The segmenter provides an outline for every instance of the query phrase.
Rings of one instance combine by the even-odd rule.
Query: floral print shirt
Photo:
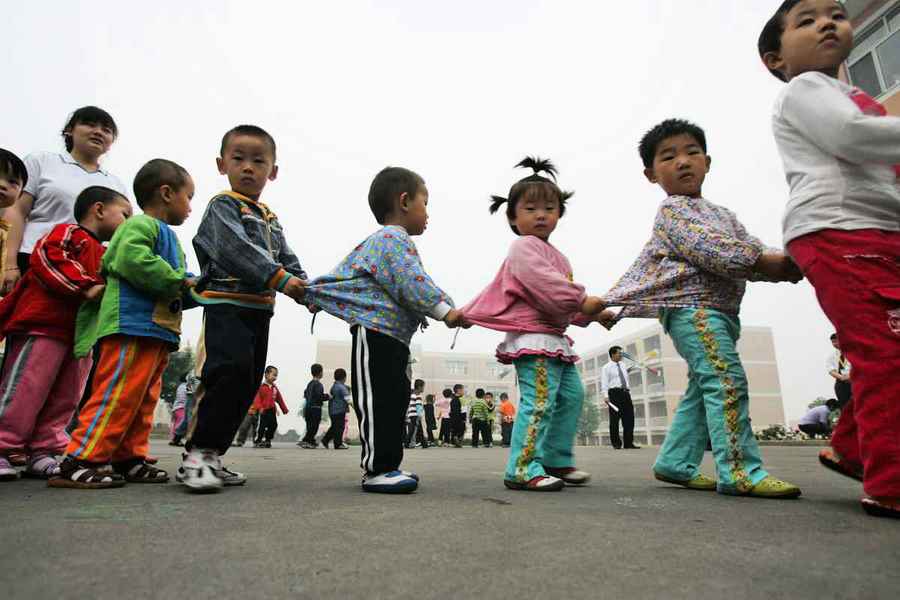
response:
[[[737,317],[747,281],[755,278],[752,267],[766,248],[760,240],[750,235],[732,211],[701,198],[673,196],[663,201],[656,216],[651,237],[636,260],[604,298],[609,306],[625,306],[617,318],[654,318],[659,316],[660,309],[690,307],[715,309]]]
[[[397,226],[385,226],[362,242],[331,273],[312,280],[307,289],[305,302],[314,305],[352,325],[358,325],[390,336],[408,345],[417,327],[427,325],[426,316],[441,320],[453,306],[452,299],[436,285],[425,271],[415,245],[404,228]]]

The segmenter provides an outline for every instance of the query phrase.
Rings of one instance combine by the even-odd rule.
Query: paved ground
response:
[[[131,485],[120,490],[88,491],[47,489],[41,482],[22,481],[0,485],[0,597],[7,600],[57,598],[253,598],[573,598],[897,598],[900,591],[900,522],[866,517],[858,506],[859,486],[817,467],[814,448],[763,448],[766,461],[773,473],[803,485],[805,495],[799,501],[772,501],[728,497],[665,486],[648,478],[655,449],[628,452],[597,448],[579,449],[580,464],[596,475],[592,486],[548,495],[505,491],[500,477],[506,454],[505,449],[435,449],[410,451],[405,466],[422,474],[422,490],[411,496],[387,497],[359,492],[355,451],[302,450],[288,445],[270,450],[239,449],[229,454],[233,467],[249,473],[249,485],[211,496],[190,496],[178,485]],[[175,468],[175,449],[155,445],[163,467]]]

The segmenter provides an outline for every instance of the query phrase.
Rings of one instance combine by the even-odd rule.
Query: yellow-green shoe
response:
[[[657,480],[695,490],[706,491],[715,491],[717,486],[716,481],[711,478],[704,475],[700,474],[689,480],[680,480],[671,478],[654,471],[654,476]]]
[[[746,495],[753,497],[780,499],[794,499],[799,497],[802,493],[799,487],[771,476],[767,476],[752,488]]]

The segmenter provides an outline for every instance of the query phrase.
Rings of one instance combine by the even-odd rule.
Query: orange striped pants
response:
[[[81,460],[101,464],[146,457],[149,450],[149,438],[153,424],[153,415],[161,390],[162,375],[167,365],[170,348],[166,342],[154,338],[119,335],[104,337],[100,343],[100,355],[95,374],[91,396],[79,413],[78,423],[65,454]]]

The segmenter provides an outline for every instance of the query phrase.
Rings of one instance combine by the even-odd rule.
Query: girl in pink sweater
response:
[[[497,350],[498,361],[516,366],[521,398],[513,429],[510,455],[503,482],[510,489],[537,491],[556,491],[568,485],[582,485],[591,475],[574,467],[573,444],[584,395],[583,385],[574,364],[578,359],[565,332],[570,324],[585,326],[600,319],[604,307],[600,298],[587,295],[583,286],[573,282],[571,265],[565,256],[548,242],[573,193],[561,191],[555,182],[556,170],[550,161],[527,157],[516,166],[533,169],[533,174],[512,185],[508,199],[494,196],[490,211],[493,215],[505,203],[509,225],[518,236],[493,281],[473,300],[461,310],[466,322],[507,333]]]

